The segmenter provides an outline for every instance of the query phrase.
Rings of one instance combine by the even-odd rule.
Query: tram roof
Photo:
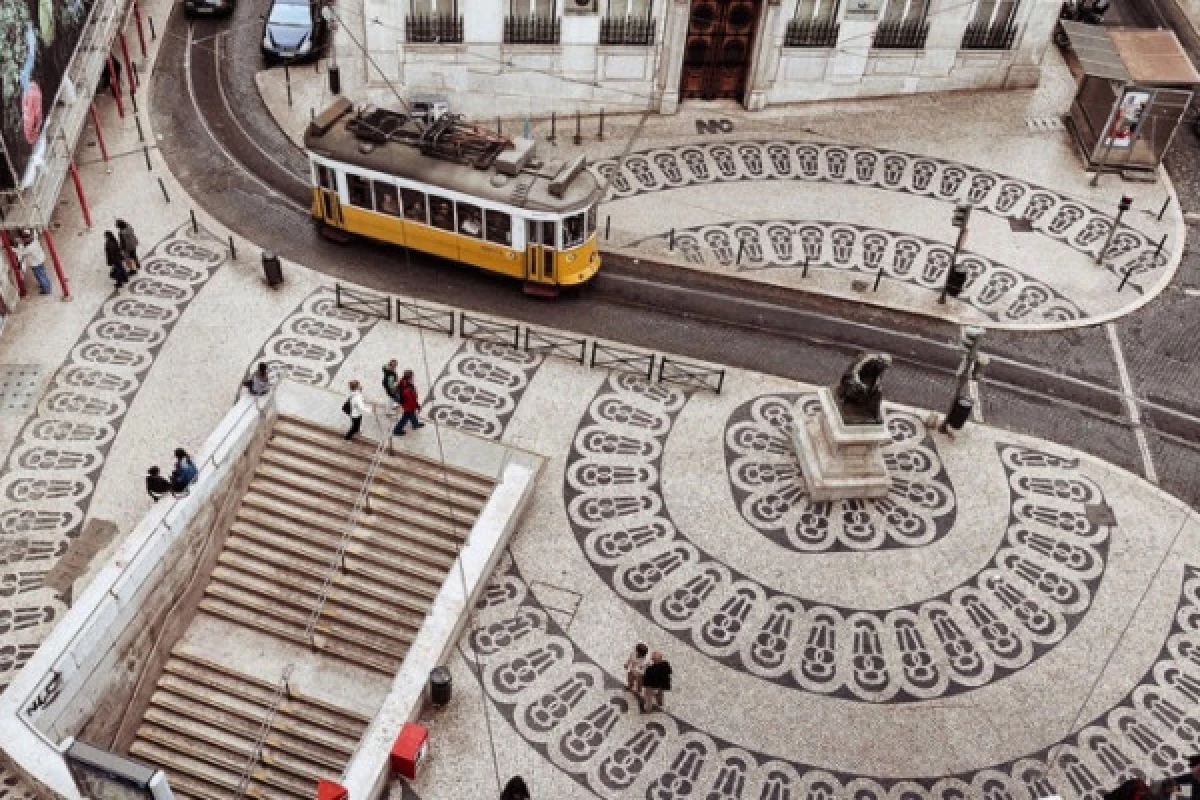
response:
[[[527,168],[513,176],[503,174],[492,165],[485,169],[424,154],[417,146],[402,142],[366,144],[349,128],[354,115],[347,114],[341,117],[323,133],[312,125],[305,133],[304,144],[311,153],[336,161],[469,195],[491,202],[535,211],[567,213],[588,207],[600,199],[602,190],[595,176],[588,170],[581,170],[567,185],[561,197],[550,194],[549,185],[566,163],[550,159],[538,169]]]

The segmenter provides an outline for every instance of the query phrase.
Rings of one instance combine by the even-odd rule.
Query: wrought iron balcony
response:
[[[836,46],[839,33],[839,26],[834,20],[808,20],[792,19],[788,25],[784,42],[784,47],[809,47],[816,48]]]
[[[524,16],[506,16],[504,30],[504,42],[512,44],[558,44],[560,40],[560,22],[558,18]]]
[[[961,46],[962,50],[1007,50],[1011,49],[1016,33],[1016,25],[1014,20],[1010,19],[1004,26],[990,26],[972,23],[968,25],[964,34]]]
[[[411,43],[463,43],[463,17],[446,14],[419,14],[408,16],[406,20],[406,42]]]
[[[647,46],[655,44],[656,20],[652,18],[612,18],[606,17],[601,20],[600,35],[600,44],[611,45],[636,45]]]
[[[886,21],[879,24],[875,34],[872,46],[877,49],[924,49],[929,26],[925,20],[919,21]]]

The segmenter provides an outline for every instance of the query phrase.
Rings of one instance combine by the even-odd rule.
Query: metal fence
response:
[[[392,317],[392,298],[357,288],[345,287],[339,284],[335,284],[335,290],[336,306],[340,309],[345,309],[390,321]]]
[[[515,44],[558,44],[560,40],[560,22],[559,18],[519,16],[506,16],[504,26],[504,42]]]
[[[448,310],[424,305],[414,302],[396,299],[394,304],[396,313],[396,322],[453,336],[456,330],[455,323],[456,313],[452,310]]]
[[[893,21],[880,23],[876,31],[872,46],[877,49],[924,49],[929,27],[928,21]]]
[[[503,322],[484,317],[476,317],[459,311],[460,327],[460,333],[463,338],[489,342],[518,349],[520,348],[520,325],[513,323]]]
[[[585,363],[588,341],[586,337],[573,337],[549,331],[526,327],[524,339],[524,350],[550,357],[556,357],[575,362],[581,365]]]
[[[792,19],[789,23],[786,31],[784,43],[784,47],[811,47],[815,48],[836,46],[840,27],[838,23],[833,20],[808,20]]]
[[[405,30],[407,43],[463,43],[463,17],[446,14],[419,14],[407,16]]]
[[[653,354],[627,349],[608,344],[594,342],[592,350],[590,364],[592,368],[599,367],[641,375],[648,381],[653,381],[653,375],[655,358]]]
[[[611,45],[629,45],[648,46],[654,44],[656,32],[656,20],[652,18],[616,18],[606,17],[601,20],[600,35],[600,44]]]
[[[725,374],[725,370],[692,362],[687,362],[662,356],[659,363],[658,378],[658,383],[669,383],[690,388],[711,391],[718,394],[722,391]]]
[[[1006,50],[1011,49],[1017,30],[1015,20],[1009,19],[1007,23],[1001,26],[993,26],[973,23],[968,25],[964,34],[961,45],[961,49],[968,50]]]

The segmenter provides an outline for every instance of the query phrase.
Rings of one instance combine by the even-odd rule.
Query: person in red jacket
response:
[[[405,435],[405,426],[411,422],[414,430],[425,426],[419,419],[417,413],[421,408],[417,392],[413,380],[413,374],[412,370],[406,370],[398,383],[397,388],[398,399],[403,413],[393,429],[393,433],[397,435]]]

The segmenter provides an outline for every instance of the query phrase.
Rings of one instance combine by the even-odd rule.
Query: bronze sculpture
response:
[[[882,411],[883,394],[881,384],[883,374],[892,363],[892,356],[881,353],[862,353],[846,370],[841,377],[835,393],[836,401],[844,422],[849,425],[860,424],[879,424],[883,422]]]

